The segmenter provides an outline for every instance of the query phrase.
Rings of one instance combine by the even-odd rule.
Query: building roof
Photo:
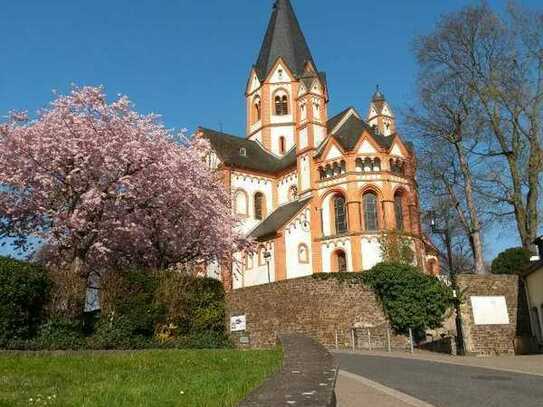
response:
[[[338,114],[329,119],[327,123],[328,134],[332,134],[333,130],[336,130],[333,136],[345,151],[352,151],[356,145],[364,130],[367,130],[378,144],[381,147],[388,150],[392,145],[395,138],[396,134],[389,136],[385,136],[374,131],[364,120],[360,119],[360,116],[353,107],[349,107]],[[336,128],[351,110],[357,114],[351,114],[342,124],[340,128]],[[324,151],[324,145],[327,143],[325,143],[317,150],[317,156]]]
[[[310,197],[303,200],[294,201],[279,207],[273,212],[249,234],[249,238],[262,239],[273,235],[282,227],[295,216],[298,212],[304,208],[311,199]]]
[[[279,158],[265,150],[260,143],[228,134],[205,128],[199,128],[205,138],[210,142],[211,146],[221,161],[226,165],[260,172],[271,173],[276,173],[296,166],[296,152],[295,148],[291,149],[283,158]],[[245,156],[240,152],[243,148],[245,152]]]
[[[258,76],[261,81],[265,79],[268,75],[279,57],[282,57],[290,69],[295,75],[300,76],[303,74],[306,63],[309,62],[316,66],[292,6],[289,0],[277,0],[273,7],[273,11],[255,67]]]

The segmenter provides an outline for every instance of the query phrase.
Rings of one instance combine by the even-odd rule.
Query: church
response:
[[[201,127],[196,134],[209,140],[213,152],[209,158],[209,165],[223,174],[225,183],[232,193],[233,209],[241,221],[240,228],[245,235],[257,242],[255,255],[238,256],[234,264],[208,265],[208,275],[222,278],[226,287],[235,289],[319,273],[342,272],[364,272],[382,260],[380,237],[391,231],[399,231],[410,241],[415,264],[431,275],[439,272],[437,250],[423,234],[416,179],[416,159],[412,146],[402,140],[397,131],[393,109],[379,89],[374,94],[364,115],[351,106],[332,116],[328,113],[329,93],[326,75],[317,66],[289,0],[277,0],[256,62],[252,68],[246,86],[246,134],[244,138]]]

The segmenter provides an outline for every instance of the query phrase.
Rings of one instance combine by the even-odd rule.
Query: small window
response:
[[[307,246],[304,244],[300,244],[298,250],[298,259],[299,263],[304,264],[310,263],[309,262],[309,254]]]
[[[240,147],[240,156],[245,157],[247,156],[247,152],[246,148],[242,147],[241,149]]]
[[[260,220],[262,220],[264,216],[265,208],[265,198],[263,194],[259,192],[255,194],[254,203],[255,219]]]
[[[276,95],[274,99],[275,105],[275,114],[280,116],[289,114],[288,103],[288,96],[282,92],[281,93],[281,94]]]
[[[248,201],[246,192],[242,190],[237,190],[234,196],[234,206],[235,212],[237,215],[246,216],[248,215]]]
[[[281,136],[279,139],[279,148],[280,154],[284,154],[286,150],[286,144],[285,137]]]
[[[345,252],[343,250],[339,250],[335,252],[334,257],[334,270],[332,271],[341,272],[339,273],[347,272],[347,261]]]

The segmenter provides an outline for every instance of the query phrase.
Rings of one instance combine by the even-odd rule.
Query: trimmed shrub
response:
[[[491,265],[491,272],[494,274],[515,274],[521,272],[529,266],[532,253],[528,250],[524,248],[510,248],[499,254],[493,261]]]
[[[48,301],[51,285],[45,270],[37,265],[8,258],[0,257],[0,346],[5,346],[9,342],[29,339],[36,334],[38,328],[43,320],[45,307]]]
[[[82,332],[82,325],[80,321],[69,320],[65,319],[54,319],[48,321],[43,325],[41,326],[35,342],[38,345],[40,349],[53,350],[78,350],[86,347],[85,338]]]
[[[453,304],[454,300],[452,290],[437,278],[425,274],[415,267],[406,264],[388,263],[380,263],[367,272],[361,273],[362,279],[367,285],[375,290],[381,299],[385,312],[390,320],[392,327],[400,333],[407,333],[410,327],[415,331],[423,331],[427,329],[434,329],[441,326],[447,312]]]
[[[135,333],[137,328],[133,320],[128,317],[122,316],[110,316],[110,318],[103,318],[96,324],[96,333],[88,339],[88,344],[90,348],[107,350],[114,349],[124,350],[133,349],[142,349],[152,347],[153,343],[152,337]]]

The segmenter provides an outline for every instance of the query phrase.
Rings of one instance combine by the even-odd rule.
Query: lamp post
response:
[[[440,234],[444,237],[447,253],[447,257],[452,289],[453,289],[455,313],[455,320],[457,335],[457,355],[465,355],[463,330],[463,326],[460,305],[460,300],[458,296],[457,273],[454,266],[450,228],[448,222],[446,224],[444,228],[439,228],[435,219],[433,210],[429,212],[430,217],[431,229],[433,234]]]
[[[264,258],[267,265],[268,282],[271,283],[270,268],[270,263],[272,255],[271,254],[267,249],[264,253]]]

